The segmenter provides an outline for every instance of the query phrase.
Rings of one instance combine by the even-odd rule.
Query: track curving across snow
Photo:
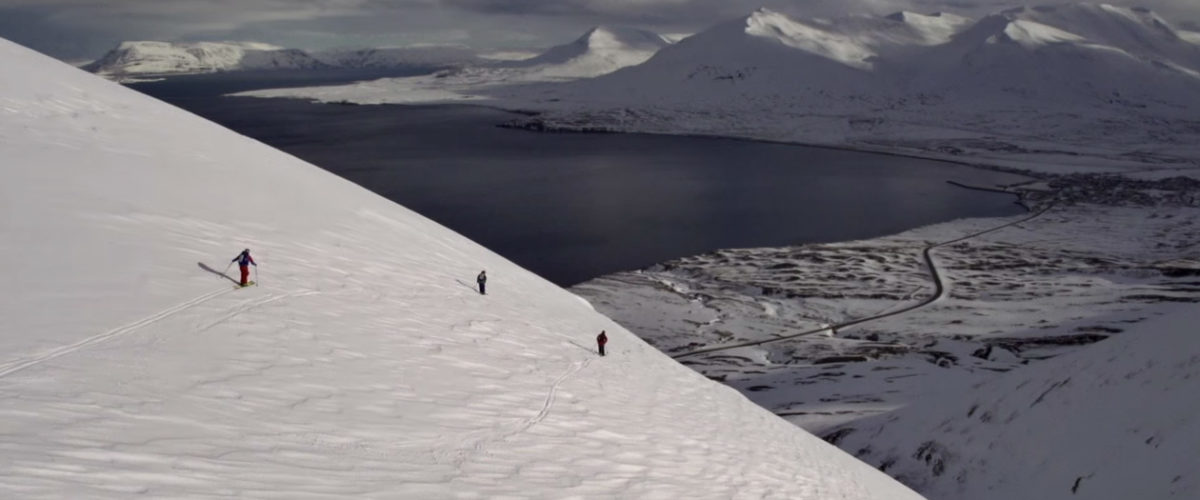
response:
[[[85,347],[125,335],[144,327],[161,321],[183,311],[202,304],[210,300],[233,291],[225,286],[221,289],[201,295],[173,306],[141,319],[87,338],[75,343],[58,347],[37,355],[12,361],[0,366],[0,378],[4,377],[36,365],[77,351]]]
[[[586,368],[592,362],[593,358],[586,358],[571,363],[566,370],[553,380],[537,414],[520,422],[506,431],[495,433],[487,433],[474,440],[466,446],[459,447],[454,453],[451,461],[456,469],[461,470],[463,465],[479,454],[483,453],[492,445],[507,441],[527,431],[541,422],[547,417],[555,404],[558,392],[562,384],[573,376]]]
[[[942,298],[945,292],[945,285],[934,261],[931,252],[937,248],[950,245],[971,239],[1030,221],[1044,215],[1056,205],[1052,203],[1040,210],[1022,219],[966,235],[955,239],[928,245],[922,250],[922,256],[934,284],[935,289],[933,294],[917,303],[898,309],[884,313],[851,320],[785,336],[762,340],[699,349],[680,354],[672,355],[673,359],[680,359],[697,355],[779,342],[861,324],[881,319],[901,315],[925,307]]]

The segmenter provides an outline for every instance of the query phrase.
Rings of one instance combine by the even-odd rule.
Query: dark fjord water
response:
[[[495,127],[514,116],[503,111],[473,106],[351,106],[286,100],[222,97],[218,94],[245,89],[333,83],[340,78],[327,76],[261,77],[228,75],[173,79],[134,87],[324,168],[441,223],[560,285],[570,285],[598,276],[722,248],[792,245],[873,237],[963,217],[1007,216],[1023,212],[1012,196],[968,190],[947,185],[947,180],[979,184],[1015,182],[1019,177],[933,161],[847,151],[725,139],[642,135],[536,133]],[[361,79],[362,75],[344,75],[343,80]],[[269,191],[269,186],[246,186]]]

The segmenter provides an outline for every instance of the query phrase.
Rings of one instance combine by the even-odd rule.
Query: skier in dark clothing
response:
[[[486,272],[485,270],[481,271],[477,277],[477,282],[479,289],[480,294],[486,294],[486,283],[487,279]]]
[[[240,271],[240,286],[244,287],[248,285],[249,269],[249,265],[257,266],[256,262],[252,258],[249,253],[249,249],[245,249],[230,262],[238,262]]]
[[[600,356],[605,356],[605,346],[608,340],[605,331],[602,330],[596,339]]]

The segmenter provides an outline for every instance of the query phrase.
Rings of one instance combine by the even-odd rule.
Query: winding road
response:
[[[703,354],[723,351],[784,341],[828,331],[858,325],[872,321],[907,313],[926,306],[942,298],[945,292],[945,287],[941,276],[933,260],[931,252],[937,248],[950,245],[1024,223],[1042,216],[1054,207],[1053,203],[1022,219],[977,232],[955,239],[929,245],[923,249],[922,255],[935,287],[934,293],[930,296],[917,303],[890,312],[864,317],[805,331],[790,335],[757,341],[753,341],[699,349],[680,354],[672,355],[675,360]]]

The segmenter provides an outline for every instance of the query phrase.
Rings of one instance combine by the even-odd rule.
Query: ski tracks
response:
[[[555,403],[559,389],[563,383],[588,366],[594,358],[585,358],[572,364],[552,382],[540,409],[538,413],[516,425],[512,429],[505,432],[491,434],[476,441],[469,446],[460,449],[456,452],[452,462],[456,469],[461,470],[462,465],[475,456],[486,451],[488,447],[496,443],[507,441],[512,438],[526,432],[546,419],[550,413]]]
[[[232,292],[232,290],[223,288],[222,289],[204,294],[161,311],[152,315],[80,341],[75,343],[59,347],[35,356],[13,361],[0,366],[0,378],[4,377],[36,365],[77,351],[85,347],[125,335],[148,325],[154,324],[178,313],[201,304],[224,294]]]
[[[273,294],[261,299],[246,301],[226,314],[203,326],[194,331],[194,333],[201,333],[244,313],[254,309],[283,299],[301,297],[321,293],[314,290],[305,291],[283,294]]]
[[[145,327],[162,321],[179,313],[205,303],[235,290],[223,288],[185,301],[146,317],[68,345],[58,347],[37,355],[13,361],[0,365],[0,379],[37,365],[78,351],[84,348],[126,335]],[[228,314],[201,328],[198,332],[204,331],[247,311],[260,306],[286,298],[316,294],[316,290],[289,294],[272,295],[265,299],[250,301],[236,308]]]
[[[557,378],[553,382],[548,392],[541,409],[539,410],[538,414],[524,422],[519,428],[501,438],[501,440],[505,440],[511,437],[524,432],[541,422],[547,417],[555,402],[558,391],[563,382],[588,366],[593,358],[585,358],[584,360],[575,362]]]

